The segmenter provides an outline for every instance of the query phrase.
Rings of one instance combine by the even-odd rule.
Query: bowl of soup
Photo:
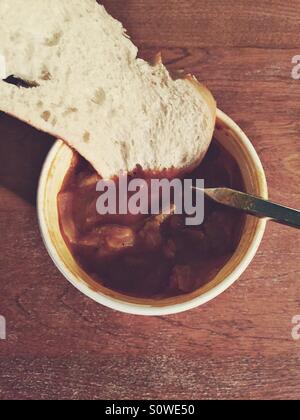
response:
[[[204,222],[195,226],[186,226],[184,216],[171,211],[155,215],[137,214],[98,214],[96,205],[99,195],[96,186],[101,178],[88,163],[61,141],[57,141],[46,159],[40,179],[38,195],[38,216],[43,240],[54,263],[68,281],[88,297],[109,308],[130,314],[143,315],[168,315],[195,308],[215,298],[238,280],[253,259],[262,240],[266,225],[265,221],[217,204],[207,199],[204,205]],[[182,180],[186,177],[193,180],[204,179],[205,187],[229,187],[268,199],[266,176],[258,155],[244,132],[222,111],[218,111],[214,136],[210,149],[201,164],[190,173],[181,176]],[[149,183],[154,174],[144,173],[140,167],[135,172],[129,175],[129,179],[142,179]]]

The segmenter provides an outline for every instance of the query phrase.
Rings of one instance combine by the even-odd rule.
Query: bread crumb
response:
[[[43,65],[43,66],[40,77],[41,79],[46,81],[47,80],[51,80],[52,76],[50,72],[49,71],[49,70],[46,65]]]
[[[78,112],[78,109],[74,107],[70,107],[66,109],[63,114],[64,117],[70,115],[70,114]]]
[[[50,118],[51,114],[49,111],[45,111],[41,114],[41,118],[45,121],[48,122],[49,118]]]
[[[90,134],[87,130],[84,134],[83,139],[85,143],[88,143],[90,140]]]
[[[45,41],[45,45],[51,47],[58,45],[63,34],[63,32],[61,31],[53,34],[52,37],[46,39]]]
[[[94,98],[92,100],[95,104],[100,105],[105,101],[106,97],[105,91],[101,88],[100,88],[96,90]]]

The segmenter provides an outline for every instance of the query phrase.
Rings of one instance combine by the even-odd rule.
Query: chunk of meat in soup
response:
[[[89,234],[84,237],[80,240],[79,245],[87,247],[98,248],[98,257],[109,257],[119,253],[127,249],[131,248],[135,246],[136,239],[134,231],[130,227],[106,225],[106,226],[100,227],[94,230]]]
[[[139,237],[143,244],[145,248],[150,250],[154,250],[162,246],[163,242],[163,239],[161,230],[162,226],[167,220],[171,218],[175,211],[175,206],[173,205],[169,210],[162,213],[156,216],[151,217],[145,224],[139,233]]]

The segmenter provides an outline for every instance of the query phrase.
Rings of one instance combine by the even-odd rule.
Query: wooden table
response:
[[[144,318],[124,315],[104,308],[81,295],[59,274],[45,251],[38,229],[35,205],[36,189],[41,166],[53,140],[8,117],[0,116],[0,314],[7,318],[7,341],[0,341],[0,399],[97,399],[180,399],[296,399],[300,397],[300,341],[293,341],[291,334],[293,317],[300,314],[300,236],[298,231],[276,225],[269,225],[261,248],[252,266],[232,288],[212,303],[188,313],[170,317]],[[166,63],[173,69],[185,69],[195,74],[208,85],[217,98],[219,107],[235,119],[251,138],[265,166],[272,199],[300,208],[299,184],[300,180],[300,82],[291,78],[292,57],[300,53],[299,11],[300,1],[194,0],[105,0],[105,5],[112,14],[123,21],[141,51],[141,56],[149,57],[161,50]]]

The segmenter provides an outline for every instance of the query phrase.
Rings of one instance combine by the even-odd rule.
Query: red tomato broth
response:
[[[110,289],[135,297],[148,298],[159,298],[176,296],[194,291],[211,280],[229,260],[237,249],[245,223],[245,217],[242,213],[215,203],[208,199],[205,200],[205,219],[203,225],[190,227],[185,225],[186,215],[171,215],[162,223],[158,220],[161,216],[137,215],[98,215],[96,208],[96,203],[100,193],[96,191],[96,184],[101,179],[83,158],[75,154],[73,162],[66,176],[61,190],[58,196],[58,208],[61,231],[67,245],[78,264],[94,279]],[[214,140],[204,160],[193,172],[181,177],[191,179],[205,179],[205,188],[220,187],[229,187],[243,191],[244,187],[240,169],[231,155]],[[148,182],[158,174],[145,173],[140,167],[129,176],[128,180],[135,178],[144,178]],[[163,175],[172,178],[176,172],[172,171]]]

